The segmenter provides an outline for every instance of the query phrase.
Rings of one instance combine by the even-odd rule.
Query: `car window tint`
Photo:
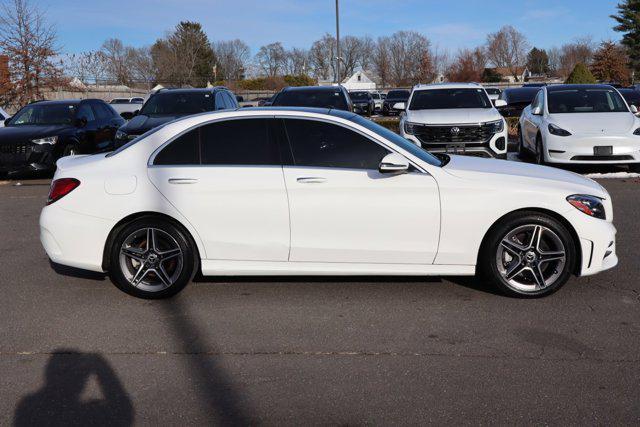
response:
[[[227,92],[225,92],[225,94],[227,98],[228,104],[228,108],[234,109],[239,107],[236,99],[231,93]]]
[[[154,165],[196,165],[200,164],[199,142],[200,129],[194,129],[177,138],[160,151],[156,156],[154,160]]]
[[[110,110],[107,106],[100,103],[93,103],[93,108],[99,120],[103,121],[107,121],[111,119],[112,118],[112,114]]]
[[[95,117],[94,113],[92,109],[88,103],[83,103],[85,104],[81,104],[78,110],[77,115],[76,117],[79,119],[83,118],[87,120],[87,123],[91,123],[95,121]]]
[[[222,93],[221,91],[216,93],[215,98],[215,109],[218,110],[227,109],[227,101],[225,97],[223,95],[223,91]]]
[[[201,127],[201,142],[202,164],[211,165],[280,165],[277,147],[269,137],[268,128],[269,119],[237,119],[213,123]]]
[[[390,151],[358,133],[340,126],[324,122],[298,119],[286,119],[285,124],[294,159],[295,165],[300,166],[306,166],[377,170],[382,159]]]

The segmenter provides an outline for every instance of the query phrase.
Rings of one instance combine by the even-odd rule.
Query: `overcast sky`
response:
[[[66,52],[78,52],[97,49],[105,39],[117,36],[127,44],[137,46],[151,44],[182,20],[200,21],[211,40],[240,38],[249,44],[254,52],[262,45],[280,40],[286,47],[307,47],[324,33],[335,31],[334,0],[65,0],[31,0],[45,8],[48,17],[57,27],[60,43]],[[615,22],[608,16],[615,12],[616,0],[341,0],[341,34],[381,36],[400,30],[414,30],[424,33],[434,45],[454,51],[462,47],[472,47],[484,42],[486,34],[506,24],[512,25],[524,33],[533,45],[545,48],[565,43],[587,35],[598,41],[605,39],[619,40],[619,35],[611,29]]]

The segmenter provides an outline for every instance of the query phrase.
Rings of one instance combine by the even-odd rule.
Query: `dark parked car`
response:
[[[629,106],[634,106],[640,110],[640,92],[632,88],[622,88],[618,90],[625,100]]]
[[[366,115],[371,116],[375,110],[375,101],[372,94],[366,91],[355,91],[353,92],[349,92],[349,95],[353,104],[354,112]]]
[[[392,90],[387,93],[386,98],[383,103],[382,114],[386,116],[392,114],[398,114],[402,111],[395,109],[392,107],[397,103],[407,103],[410,96],[410,90]]]
[[[16,173],[34,171],[53,171],[57,160],[63,156],[77,154],[88,154],[111,149],[117,129],[125,122],[112,107],[102,100],[89,99],[85,100],[43,101],[30,104],[22,108],[11,118],[5,120],[5,127],[0,128],[0,172],[9,173]]]
[[[537,88],[546,87],[547,85],[547,83],[526,83],[521,87],[530,88]]]
[[[353,106],[348,93],[342,86],[307,86],[303,87],[289,87],[285,88],[276,95],[271,104],[273,106],[302,107],[310,107],[325,108],[349,111],[353,111]]]
[[[519,117],[524,109],[532,102],[536,95],[540,91],[540,87],[524,87],[520,88],[509,88],[502,91],[500,98],[501,99],[507,102],[507,106],[498,108],[499,110],[504,117]]]
[[[152,95],[133,118],[116,132],[116,145],[121,145],[154,128],[174,120],[178,118],[209,111],[239,108],[235,95],[223,86],[204,89],[168,89],[162,90]]]

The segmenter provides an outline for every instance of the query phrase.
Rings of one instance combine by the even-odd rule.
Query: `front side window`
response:
[[[434,89],[430,90],[414,91],[409,109],[415,110],[457,109],[486,108],[492,108],[491,103],[483,89]]]
[[[621,97],[614,89],[591,89],[572,88],[566,89],[549,91],[548,96],[548,108],[550,114],[575,113],[604,113],[627,112],[629,111]]]
[[[294,160],[295,166],[322,167],[377,170],[382,159],[389,153],[387,149],[356,132],[340,126],[324,122],[300,119],[285,119],[286,131],[290,144]]]
[[[77,118],[80,119],[84,119],[89,123],[93,123],[96,119],[93,110],[89,104],[85,103],[86,104],[81,104],[78,110],[77,114]]]
[[[73,104],[33,104],[23,108],[14,116],[10,122],[9,126],[34,125],[68,125],[73,123],[77,106]]]
[[[151,117],[155,116],[172,115],[190,115],[214,110],[214,100],[211,93],[198,91],[199,92],[182,92],[178,93],[164,92],[159,93],[152,96],[141,109],[140,114]]]

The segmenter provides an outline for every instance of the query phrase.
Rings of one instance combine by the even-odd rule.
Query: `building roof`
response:
[[[503,77],[512,77],[513,75],[511,71],[508,67],[497,67],[493,68],[489,68],[498,74]],[[524,74],[527,70],[527,68],[525,67],[516,67],[516,74],[520,76]]]

